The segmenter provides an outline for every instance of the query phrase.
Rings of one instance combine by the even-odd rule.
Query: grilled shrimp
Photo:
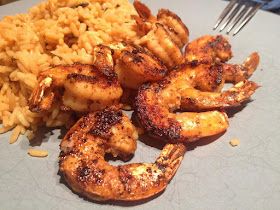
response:
[[[188,42],[189,32],[187,28],[180,18],[175,14],[169,10],[163,9],[159,10],[157,17],[153,16],[151,12],[148,7],[139,1],[134,1],[134,6],[139,16],[133,16],[136,21],[139,30],[144,35],[135,43],[146,47],[148,49],[155,55],[163,61],[168,68],[175,66],[183,62],[183,57],[181,52],[181,48]]]
[[[136,89],[142,84],[146,82],[161,80],[167,73],[167,69],[161,61],[147,50],[139,46],[125,43],[119,43],[106,46],[102,45],[98,45],[94,47],[93,65],[87,65],[77,64],[65,66],[58,66],[40,73],[39,78],[39,85],[33,92],[30,98],[29,103],[31,111],[37,112],[46,111],[50,109],[55,98],[61,100],[63,105],[75,111],[83,112],[90,111],[100,110],[111,105],[118,103],[123,91],[120,85],[124,88]]]
[[[138,89],[142,83],[153,81],[157,81],[164,78],[167,73],[167,69],[163,63],[156,57],[145,49],[139,46],[133,45],[128,45],[119,53],[119,57],[116,61],[115,70],[118,76],[118,78],[122,86],[126,88]]]
[[[213,36],[209,35],[205,35],[189,43],[188,44],[185,49],[185,61],[188,62],[194,62],[213,63],[217,61],[224,62],[228,61],[232,56],[231,46],[227,39],[221,35]]]
[[[54,99],[61,98],[63,105],[72,109],[72,110],[81,112],[88,111],[99,110],[117,103],[122,95],[122,89],[118,81],[115,73],[110,71],[102,71],[92,65],[74,64],[73,65],[63,66],[58,66],[45,71],[41,72],[39,76],[39,85],[33,92],[29,100],[29,106],[31,111],[37,112],[46,111],[50,109],[54,101]]]
[[[124,88],[137,89],[141,86],[140,85],[146,82],[155,81],[159,80],[165,77],[167,73],[167,69],[161,60],[160,60],[146,49],[140,46],[133,44],[122,42],[124,43],[111,44],[108,46],[101,45],[97,45],[94,49],[94,53],[95,57],[93,65],[95,66],[103,72],[116,72],[119,81]]]
[[[155,83],[146,84],[141,87],[136,98],[136,113],[140,122],[145,129],[152,135],[177,142],[182,142],[193,141],[199,138],[218,134],[224,131],[228,128],[228,119],[226,113],[214,109],[220,110],[229,107],[236,106],[245,101],[251,96],[258,87],[257,83],[246,81],[237,84],[232,88],[221,93],[205,92],[196,90],[194,87],[199,87],[204,90],[210,87],[206,86],[200,86],[202,76],[195,77],[204,69],[199,65],[194,67],[190,64],[181,65],[181,69],[172,72],[162,81]],[[177,110],[188,111],[200,111],[194,112],[172,113]],[[216,80],[217,74],[209,75],[215,79],[209,79],[209,82]]]
[[[104,156],[107,153],[124,158],[134,153],[136,146],[137,133],[135,128],[131,123],[126,115],[124,115],[121,111],[113,109],[108,109],[91,113],[81,118],[68,132],[61,143],[60,165],[59,169],[69,185],[74,191],[94,200],[120,200],[133,201],[148,198],[159,193],[165,189],[168,183],[174,175],[182,160],[186,147],[182,144],[167,144],[163,149],[161,153],[154,163],[135,163],[117,166],[114,166],[105,161]]]
[[[236,83],[243,81],[249,78],[254,72],[259,64],[260,58],[257,52],[253,52],[241,65],[239,64],[231,64],[223,63],[223,72],[225,81],[229,82]]]
[[[141,25],[144,29],[144,31],[141,31],[146,34],[152,29],[152,25],[156,23],[161,23],[167,31],[171,37],[171,38],[176,44],[179,48],[182,48],[188,41],[189,35],[189,31],[188,29],[179,16],[167,9],[160,9],[156,17],[152,15],[152,14],[149,8],[138,0],[135,0],[133,4],[139,16],[133,16],[136,20],[137,23],[141,30]]]
[[[228,61],[232,56],[231,47],[227,39],[220,35],[214,36],[207,35],[199,38],[189,43],[186,47],[185,51],[185,55],[186,63],[190,63],[193,65],[197,65],[202,63],[205,64],[212,64],[219,63],[222,69],[223,79],[226,82],[238,83],[247,79],[251,76],[256,69],[259,63],[260,58],[257,52],[253,52],[242,64],[229,64],[224,62]]]
[[[192,85],[192,86],[202,91],[219,92],[221,91],[223,87],[225,82],[233,83],[235,84],[249,79],[252,74],[256,70],[259,63],[259,57],[258,53],[254,52],[241,64],[232,64],[216,62],[212,63],[199,63],[195,62],[185,63],[176,68],[184,68],[193,67],[189,69],[189,75],[191,75],[191,81],[195,82]]]
[[[189,31],[185,24],[182,21],[176,14],[169,10],[165,9],[160,9],[157,15],[157,21],[163,25],[167,30],[172,39],[176,44],[179,48],[182,48],[187,42],[188,44],[189,32]]]
[[[238,83],[234,86],[228,90],[221,93],[209,92],[205,92],[197,90],[193,88],[183,89],[181,96],[181,109],[191,111],[199,111],[217,109],[231,107],[240,105],[243,101],[247,100],[249,96],[251,96],[258,87],[254,82],[249,81],[245,80]]]
[[[109,47],[111,46],[100,45],[102,44],[95,46],[93,49],[93,65],[100,71],[108,74],[109,73],[114,71],[114,67],[113,50]],[[124,46],[120,44],[121,48],[120,46],[121,50],[123,47]]]
[[[146,35],[141,38],[140,39],[137,43],[145,47],[150,50],[153,54],[162,60],[166,66],[170,68],[179,64],[182,63],[183,59],[184,59],[181,52],[180,48],[174,43],[167,31],[163,26],[163,25],[159,23],[155,23],[157,24],[153,25],[153,29]]]

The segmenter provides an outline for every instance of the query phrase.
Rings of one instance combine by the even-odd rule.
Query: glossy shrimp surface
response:
[[[211,88],[211,81],[215,81],[223,75],[216,74],[208,75],[209,79],[210,85],[201,85],[205,78],[198,75],[203,75],[202,71],[209,72],[207,66],[202,65],[194,66],[187,64],[182,66],[160,82],[143,85],[140,89],[136,98],[136,111],[140,122],[145,129],[152,135],[178,142],[182,142],[193,141],[200,138],[217,134],[225,131],[228,127],[228,121],[226,113],[219,110],[229,107],[236,106],[245,101],[254,93],[258,86],[255,82],[245,81],[237,84],[232,88],[226,91],[219,93],[204,91]],[[193,112],[173,113],[178,110],[195,111]],[[200,91],[193,87],[200,87]],[[219,81],[214,87],[219,85]]]
[[[136,43],[146,47],[148,49],[155,55],[159,58],[170,68],[179,64],[182,63],[183,59],[184,59],[181,52],[181,48],[188,42],[189,33],[188,29],[179,17],[174,13],[166,9],[162,9],[158,11],[157,17],[153,16],[149,8],[145,5],[139,1],[134,1],[134,6],[139,15],[139,16],[134,17],[138,26],[139,30],[143,35]]]
[[[243,81],[251,77],[254,72],[257,68],[259,64],[260,60],[259,54],[257,52],[253,52],[252,54],[247,57],[245,61],[241,64],[231,64],[225,63],[221,65],[223,65],[223,69],[225,81],[235,83]]]
[[[157,81],[163,79],[166,75],[168,71],[167,67],[163,64],[164,63],[147,50],[144,48],[136,45],[128,44],[118,53],[118,59],[116,59],[115,72],[117,73],[119,81],[123,87],[137,90],[142,84],[146,82]]]
[[[164,78],[166,75],[168,70],[161,60],[154,55],[146,49],[140,46],[130,43],[123,42],[119,43],[113,43],[107,46],[103,45],[97,45],[94,49],[94,60],[93,65],[97,68],[103,72],[115,72],[117,76],[119,81],[123,88],[138,89],[143,83],[153,81],[157,81]]]
[[[74,64],[73,65],[63,66],[57,66],[48,70],[41,72],[39,76],[39,84],[35,89],[32,94],[29,101],[29,106],[32,111],[39,112],[49,110],[55,100],[62,101],[63,105],[75,111],[88,111],[99,110],[111,105],[118,103],[119,100],[122,94],[122,90],[115,73],[110,71],[103,72],[92,65]]]
[[[153,28],[148,34],[144,36],[139,40],[139,44],[147,48],[148,49],[155,55],[163,61],[166,66],[170,68],[179,64],[183,62],[183,57],[180,48],[175,44],[162,24],[158,23],[152,26],[154,27]]]
[[[125,158],[129,155],[133,154],[136,148],[137,133],[135,128],[130,122],[127,116],[118,110],[112,109],[105,110],[89,114],[81,118],[69,131],[61,142],[60,171],[65,178],[70,187],[75,191],[93,200],[120,200],[133,201],[148,198],[164,190],[179,166],[185,151],[185,146],[182,144],[167,144],[163,149],[161,153],[154,163],[134,163],[117,166],[110,165],[103,157],[106,153]]]
[[[185,47],[183,46],[187,43],[188,43],[189,34],[189,30],[188,29],[179,16],[167,9],[160,9],[157,15],[157,21],[163,25],[164,25],[172,39],[176,44],[179,48]]]
[[[185,51],[185,61],[188,62],[193,62],[193,61],[206,63],[212,63],[218,61],[225,62],[229,60],[232,56],[231,46],[226,38],[221,35],[214,36],[208,35],[206,35],[192,41],[186,46]]]
[[[245,80],[249,78],[253,73],[256,69],[259,64],[260,58],[258,53],[256,52],[251,53],[242,64],[234,64],[226,63],[232,56],[231,46],[226,38],[220,35],[214,36],[209,35],[205,35],[191,42],[186,46],[185,53],[185,62],[193,65],[202,64],[215,64],[219,63],[222,67],[223,79],[226,82],[237,83]]]
[[[136,20],[136,22],[142,31],[147,35],[148,31],[152,30],[152,25],[157,23],[161,23],[167,31],[171,38],[176,44],[179,48],[182,48],[188,41],[189,35],[189,31],[188,29],[179,16],[167,9],[160,9],[157,14],[157,16],[153,16],[150,10],[146,5],[141,2],[137,0],[133,2],[133,4],[140,18],[140,20],[138,17],[134,17]]]

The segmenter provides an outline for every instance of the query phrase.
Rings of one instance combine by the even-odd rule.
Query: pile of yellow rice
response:
[[[13,130],[9,143],[15,142],[20,134],[26,134],[29,139],[32,139],[34,132],[39,125],[54,126],[61,126],[66,124],[69,120],[70,114],[60,111],[58,107],[53,109],[49,114],[42,114],[32,113],[28,107],[28,99],[32,91],[37,86],[37,76],[40,71],[50,68],[50,66],[62,64],[71,64],[75,62],[87,64],[91,64],[93,56],[92,53],[94,46],[101,43],[106,44],[116,41],[133,40],[137,38],[135,23],[131,16],[136,14],[136,12],[131,4],[126,0],[48,0],[30,9],[29,14],[22,14],[14,16],[7,16],[0,23],[0,120],[2,123],[1,133]]]

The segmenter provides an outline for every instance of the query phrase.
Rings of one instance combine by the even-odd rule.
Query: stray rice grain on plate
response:
[[[44,157],[48,156],[48,151],[44,150],[34,149],[29,149],[28,152],[29,155],[33,157]]]
[[[240,144],[240,140],[236,138],[233,139],[229,142],[232,147],[238,146]]]

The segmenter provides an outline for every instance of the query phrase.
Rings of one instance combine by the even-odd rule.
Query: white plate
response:
[[[59,143],[61,138],[59,130],[45,133],[41,147],[49,150],[49,156],[43,159],[33,158],[27,155],[27,150],[30,146],[26,137],[21,137],[15,145],[8,145],[9,132],[1,136],[0,147],[0,209],[116,209],[129,206],[137,209],[279,209],[280,199],[280,113],[279,109],[280,99],[280,58],[280,30],[279,25],[280,17],[260,10],[249,24],[234,38],[230,37],[235,57],[232,62],[240,62],[253,51],[258,51],[261,56],[261,64],[251,79],[262,85],[252,97],[252,101],[243,109],[230,118],[230,127],[227,132],[215,141],[208,144],[202,143],[193,150],[187,152],[180,168],[165,192],[158,197],[145,203],[119,204],[100,204],[86,200],[71,191],[65,184],[61,182],[58,173],[58,165]],[[216,34],[212,30],[213,25],[226,3],[218,0],[207,1],[203,0],[153,0],[155,1],[144,1],[155,11],[160,8],[168,8],[174,11],[183,19],[190,31],[192,39],[205,34]],[[25,11],[38,0],[30,0],[17,2],[0,7],[0,16],[11,15]],[[156,148],[150,147],[140,142],[133,161],[153,161],[159,152]],[[233,138],[238,138],[241,142],[240,146],[233,148],[228,143]]]

